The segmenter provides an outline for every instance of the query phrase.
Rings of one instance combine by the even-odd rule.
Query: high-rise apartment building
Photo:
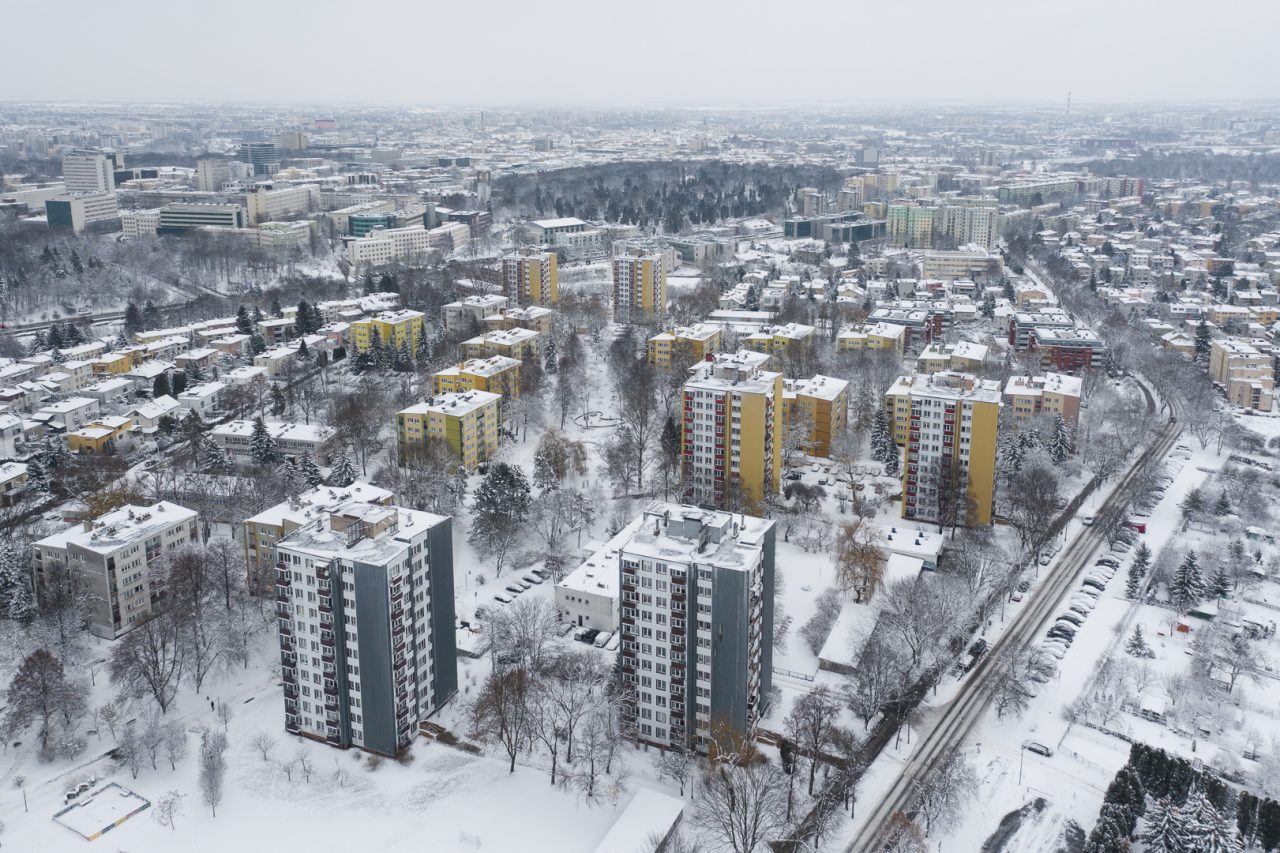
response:
[[[355,747],[387,755],[399,754],[416,736],[419,722],[435,713],[457,690],[451,519],[428,513],[355,500],[340,504],[287,535],[275,545],[277,606],[286,731],[342,748]]]
[[[99,517],[33,543],[35,586],[38,596],[49,595],[53,584],[70,584],[87,594],[89,629],[97,636],[113,640],[131,630],[162,607],[167,593],[166,561],[177,549],[199,543],[197,512],[165,501],[148,506],[126,505]]]
[[[998,232],[998,202],[994,199],[959,199],[949,201],[941,210],[939,231],[944,242],[954,246],[976,244],[987,249],[993,249]]]
[[[223,184],[231,180],[230,161],[220,157],[202,157],[196,161],[196,179],[197,189],[204,192],[217,192],[221,190]]]
[[[775,527],[772,520],[655,501],[644,512],[642,523],[617,552],[620,587],[620,662],[624,679],[634,690],[635,702],[628,710],[637,739],[664,748],[677,747],[713,751],[712,741],[751,736],[771,690]]]
[[[894,427],[894,440],[904,446],[902,517],[938,523],[991,523],[995,483],[995,464],[1001,394],[999,383],[967,374],[945,371],[931,374],[918,374],[898,379],[885,395],[885,409]]]
[[[423,452],[433,443],[445,443],[467,470],[475,470],[479,464],[493,458],[499,446],[500,394],[475,390],[441,394],[398,412],[394,423],[399,456],[403,461]]]
[[[523,249],[502,259],[502,280],[506,296],[522,306],[531,305],[545,306],[558,304],[558,278],[557,255],[553,252],[540,249]]]
[[[723,506],[735,503],[737,498],[758,504],[767,493],[776,492],[780,484],[783,380],[781,374],[761,369],[768,355],[741,350],[734,354],[714,354],[697,366],[694,375],[682,386],[681,447],[682,471],[689,490],[688,497],[696,503]]]
[[[665,316],[667,311],[667,272],[665,258],[661,252],[634,248],[612,259],[613,278],[612,301],[615,322],[622,323],[651,321]]]
[[[913,248],[933,248],[933,236],[937,221],[938,209],[933,207],[923,207],[914,203],[893,203],[888,205],[886,216],[886,245]]]
[[[801,444],[802,449],[811,456],[830,457],[833,441],[844,432],[848,422],[849,381],[819,374],[808,379],[784,380],[784,387],[782,411],[784,433],[791,429],[793,424],[805,424],[808,432]]]

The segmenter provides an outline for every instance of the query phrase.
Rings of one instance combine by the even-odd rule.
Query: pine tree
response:
[[[267,346],[264,338],[255,327],[250,333],[249,344],[250,353],[254,356],[258,355],[266,351]]]
[[[278,296],[273,295],[270,304],[270,313],[275,318],[283,318],[283,311]]]
[[[127,304],[124,320],[124,330],[130,334],[135,334],[140,331],[143,331],[145,327],[141,311],[136,303],[129,301]]]
[[[1209,593],[1212,598],[1226,598],[1230,592],[1232,587],[1232,582],[1224,565],[1219,564],[1209,582]]]
[[[255,330],[254,324],[245,305],[241,304],[237,310],[235,324],[238,333],[244,335],[252,335]]]
[[[1133,560],[1128,570],[1128,579],[1126,589],[1126,596],[1131,599],[1136,599],[1141,590],[1142,583],[1150,566],[1151,553],[1149,548],[1144,541],[1139,543],[1138,547],[1135,551]]]
[[[1205,505],[1203,495],[1198,487],[1191,489],[1184,498],[1180,505],[1184,517],[1189,517],[1204,511]]]
[[[1195,787],[1178,813],[1187,848],[1198,853],[1240,853],[1242,846],[1234,821],[1223,815],[1211,802],[1203,789]]]
[[[996,303],[995,291],[989,288],[984,291],[983,300],[980,310],[981,316],[991,319],[995,317]]]
[[[303,476],[307,484],[312,487],[322,485],[324,481],[323,475],[312,454],[306,453],[302,457],[300,465]]]
[[[274,463],[278,458],[276,439],[271,435],[263,418],[259,416],[254,420],[250,443],[250,454],[254,465],[265,466]]]
[[[873,421],[870,441],[872,457],[876,462],[887,463],[898,455],[896,446],[893,440],[889,418],[884,409],[880,407],[876,413]]]
[[[1136,626],[1134,631],[1127,643],[1125,649],[1128,654],[1134,657],[1145,658],[1154,657],[1153,653],[1145,638],[1142,625],[1140,624]]]
[[[305,361],[309,359],[310,355],[309,349],[305,338],[299,338],[298,348],[296,356],[299,360]]]
[[[295,328],[298,335],[303,336],[311,333],[316,330],[312,326],[311,305],[306,299],[300,299],[296,306],[295,323]]]
[[[153,381],[152,396],[153,400],[164,396],[171,395],[171,391],[169,379],[167,372],[158,373]]]
[[[1139,839],[1146,845],[1147,853],[1185,853],[1190,849],[1186,845],[1185,836],[1178,808],[1169,797],[1157,798],[1146,814],[1145,828]]]
[[[1075,453],[1074,441],[1070,428],[1060,412],[1055,414],[1054,435],[1050,450],[1053,461],[1056,465],[1061,465]]]
[[[271,390],[271,414],[277,418],[283,415],[287,407],[286,401],[281,386],[273,384]]]
[[[553,375],[558,372],[557,349],[554,337],[548,341],[544,354],[544,370],[546,374]]]
[[[23,585],[22,571],[12,542],[6,540],[0,544],[0,613],[6,613],[11,602],[17,594],[18,588]]]
[[[1169,588],[1170,603],[1183,615],[1204,599],[1205,583],[1195,552],[1190,550],[1175,573]]]
[[[408,334],[401,341],[395,350],[394,359],[394,370],[401,372],[406,372],[412,369],[413,365],[413,359]]]
[[[131,345],[130,337],[123,331],[118,332],[112,344],[114,350],[118,351]]]
[[[1194,343],[1195,361],[1204,361],[1208,358],[1211,348],[1211,338],[1210,331],[1205,320],[1201,319],[1195,330]]]
[[[37,500],[42,500],[51,494],[52,484],[51,477],[44,464],[39,458],[33,458],[28,461],[28,471],[27,490],[35,496]]]
[[[223,448],[208,436],[204,436],[201,442],[199,458],[200,464],[204,470],[215,473],[223,472],[229,467],[229,461],[227,455]]]
[[[1214,515],[1220,517],[1224,517],[1232,513],[1231,506],[1224,489],[1220,494],[1215,503],[1212,510]]]
[[[34,596],[30,587],[25,579],[19,578],[17,585],[13,589],[9,597],[5,613],[11,619],[20,623],[28,623],[36,616],[37,608]]]
[[[347,487],[356,480],[356,470],[345,444],[341,449],[332,467],[330,477],[330,484],[339,487]]]

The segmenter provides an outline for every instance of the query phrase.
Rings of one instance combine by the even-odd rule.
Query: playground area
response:
[[[149,801],[129,790],[113,782],[82,796],[55,814],[53,819],[84,838],[91,841],[120,825],[127,820],[150,806]]]

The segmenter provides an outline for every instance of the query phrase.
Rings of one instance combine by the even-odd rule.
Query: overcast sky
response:
[[[799,0],[643,0],[637,3],[608,0],[209,0],[65,0],[5,4],[0,100],[366,102],[441,105],[720,103],[903,100],[1062,101],[1070,90],[1075,102],[1263,98],[1280,96],[1279,0],[968,0]]]

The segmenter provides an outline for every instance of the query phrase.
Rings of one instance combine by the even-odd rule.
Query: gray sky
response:
[[[7,4],[0,100],[365,102],[445,105],[718,103],[901,100],[1061,100],[1072,90],[1074,102],[1259,98],[1280,96],[1280,3],[1275,0],[969,0],[800,0],[642,0],[624,3],[613,0],[214,0],[66,0]]]

